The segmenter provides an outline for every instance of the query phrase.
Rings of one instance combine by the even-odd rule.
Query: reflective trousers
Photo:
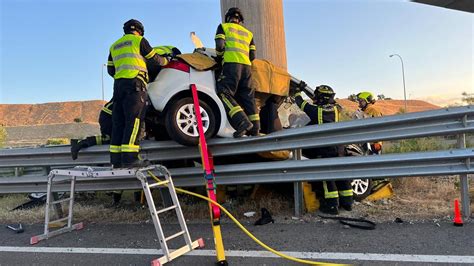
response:
[[[231,124],[236,130],[241,122],[248,119],[253,125],[252,132],[258,132],[260,128],[260,118],[257,112],[255,101],[255,91],[251,89],[251,66],[235,63],[224,63],[221,73],[217,80],[217,85],[216,89],[219,97],[222,101],[229,118]]]
[[[139,138],[142,129],[140,125],[144,118],[148,104],[148,96],[146,92],[146,85],[139,79],[136,78],[132,79],[117,79],[114,83],[114,95],[113,93],[114,102],[112,114],[112,133],[110,147],[111,164],[115,167],[120,167],[132,164],[138,160],[139,146]]]

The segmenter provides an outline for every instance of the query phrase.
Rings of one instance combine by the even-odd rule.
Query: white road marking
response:
[[[283,251],[284,254],[298,258],[303,259],[334,260],[357,261],[382,261],[405,262],[443,263],[467,263],[474,264],[474,256],[448,255],[428,255],[406,254],[387,254],[365,253],[334,253],[324,252],[320,253],[316,252],[301,252]],[[24,247],[0,246],[0,252],[50,253],[69,253],[92,254],[144,255],[163,255],[162,251],[158,249],[141,249],[119,248],[88,248],[66,247]],[[274,254],[267,251],[254,251],[250,250],[246,251],[226,250],[224,254],[228,257],[257,257],[259,258],[266,257],[272,258],[279,257]],[[192,252],[185,254],[189,256],[215,256],[215,250],[193,250]]]

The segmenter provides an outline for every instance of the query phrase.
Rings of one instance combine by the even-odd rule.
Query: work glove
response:
[[[307,84],[302,80],[301,80],[298,86],[297,90],[300,91],[304,91],[305,87],[306,89]]]

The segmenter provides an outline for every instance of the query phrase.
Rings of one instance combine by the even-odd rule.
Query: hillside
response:
[[[49,139],[54,138],[81,138],[99,133],[99,129],[97,121],[100,110],[105,102],[97,100],[95,101],[73,102],[59,102],[40,104],[4,104],[0,105],[0,125],[5,125],[8,134],[6,146],[27,146],[43,144]],[[404,106],[404,101],[400,100],[385,100],[383,101],[378,101],[376,105],[384,115],[390,115],[398,113]],[[441,108],[423,101],[411,100],[408,103],[408,111],[413,112],[436,109]],[[352,113],[357,107],[356,103],[343,99],[337,100],[347,112]],[[287,117],[289,113],[297,111],[297,107],[293,105],[290,109],[280,108],[280,115],[283,125],[287,125]],[[74,120],[79,118],[82,122],[75,124]]]
[[[96,99],[95,101],[59,102],[39,104],[0,104],[0,123],[7,127],[40,125],[61,124],[73,123],[76,118],[80,118],[83,123],[97,123],[98,116],[101,108],[105,102]],[[390,115],[398,113],[404,106],[404,100],[385,100],[383,101],[377,101],[375,105],[379,108],[384,115]],[[441,108],[440,107],[423,101],[415,100],[408,100],[408,112],[417,112]],[[339,99],[337,102],[350,112],[352,112],[357,108],[357,104],[346,99]]]

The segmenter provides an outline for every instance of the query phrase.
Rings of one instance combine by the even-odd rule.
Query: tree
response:
[[[387,98],[382,94],[378,95],[377,96],[378,100],[384,100]]]
[[[357,102],[357,95],[355,94],[351,94],[348,98],[348,100],[355,102]]]
[[[467,92],[463,92],[462,95],[462,102],[467,104],[470,105],[474,104],[474,93],[472,93],[468,94]]]

